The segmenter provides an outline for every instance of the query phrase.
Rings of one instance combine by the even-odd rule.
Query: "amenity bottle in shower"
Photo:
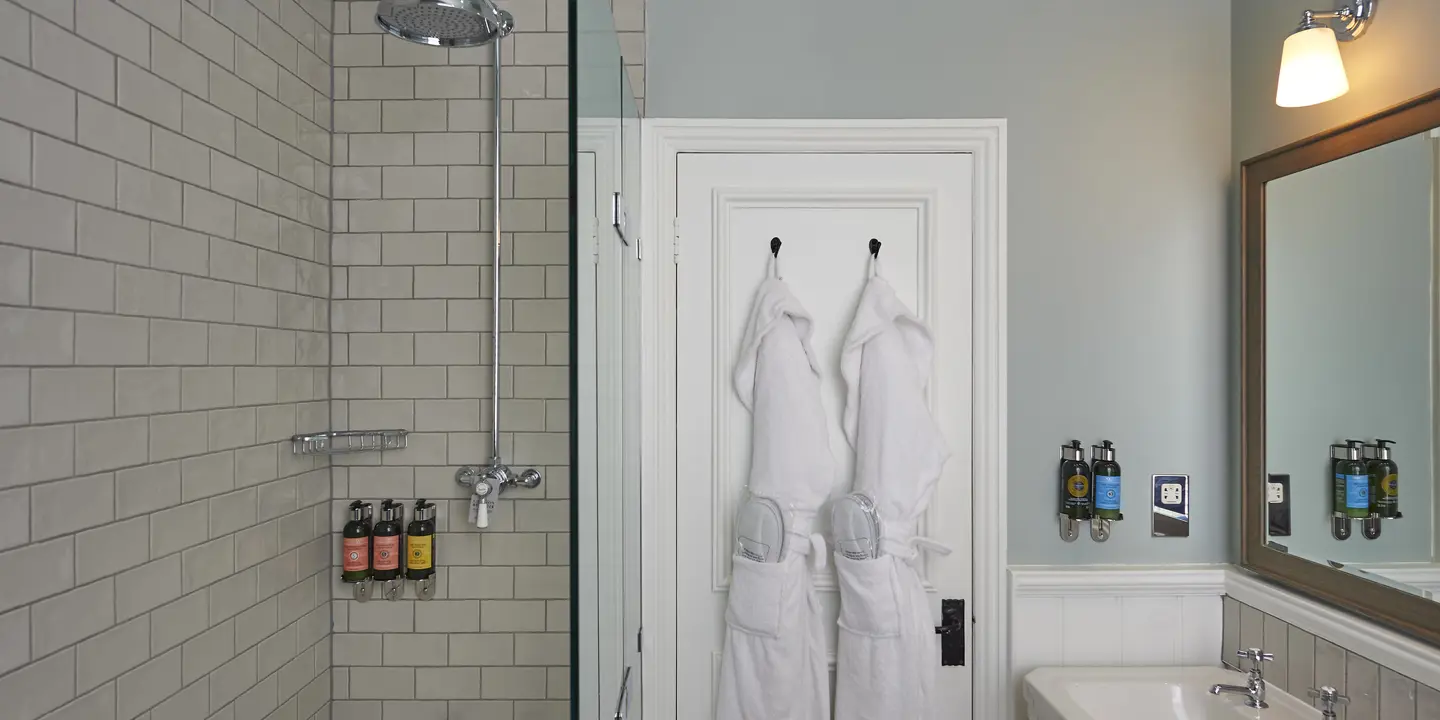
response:
[[[400,575],[400,563],[401,555],[400,542],[402,529],[401,524],[397,521],[396,502],[387,498],[381,505],[381,521],[375,524],[372,538],[373,558],[373,578],[378,581],[387,581],[397,579]]]
[[[407,527],[406,540],[406,562],[405,577],[416,582],[417,595],[424,601],[433,597],[435,590],[435,559],[436,505],[420,498],[414,506],[414,518]]]
[[[342,581],[349,583],[362,582],[371,576],[371,554],[370,539],[371,531],[366,510],[370,504],[357,500],[349,505],[349,520],[342,529]]]

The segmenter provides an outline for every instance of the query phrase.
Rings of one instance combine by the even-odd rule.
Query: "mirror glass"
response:
[[[1440,598],[1440,547],[1434,525],[1438,498],[1435,486],[1437,386],[1437,208],[1440,204],[1440,133],[1430,130],[1270,181],[1265,186],[1265,456],[1269,547],[1420,594]]]

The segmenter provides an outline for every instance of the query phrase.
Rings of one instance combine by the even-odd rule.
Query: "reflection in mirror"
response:
[[[1437,160],[1440,156],[1440,138],[1432,130],[1269,181],[1265,186],[1265,467],[1269,479],[1266,513],[1270,546],[1415,592],[1440,590],[1435,527],[1436,329]]]

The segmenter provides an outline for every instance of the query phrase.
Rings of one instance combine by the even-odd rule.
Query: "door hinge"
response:
[[[598,265],[599,258],[598,239],[598,232],[599,218],[590,218],[589,225],[589,237],[592,260],[593,264]]]
[[[677,217],[672,220],[672,261],[678,265],[680,258],[681,223]]]
[[[637,630],[637,642],[636,653],[643,653],[643,627]]]

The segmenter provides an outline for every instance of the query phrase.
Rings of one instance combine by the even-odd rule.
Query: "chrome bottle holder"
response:
[[[415,581],[417,597],[421,600],[429,600],[434,597],[436,590],[436,576],[432,575],[433,576]]]
[[[372,595],[373,589],[373,583],[372,578],[367,578],[359,582],[348,583],[352,588],[352,598],[359,602],[368,602]]]
[[[1090,536],[1093,542],[1105,542],[1111,537],[1111,519],[1091,518],[1090,525]]]
[[[1074,542],[1080,536],[1080,526],[1084,521],[1074,519],[1062,513],[1059,516],[1059,533],[1062,540],[1068,543]]]
[[[1337,540],[1344,541],[1349,539],[1353,533],[1352,518],[1342,513],[1332,513],[1332,534]]]
[[[393,601],[403,599],[404,595],[404,577],[383,581],[381,588],[381,592],[384,599]]]

